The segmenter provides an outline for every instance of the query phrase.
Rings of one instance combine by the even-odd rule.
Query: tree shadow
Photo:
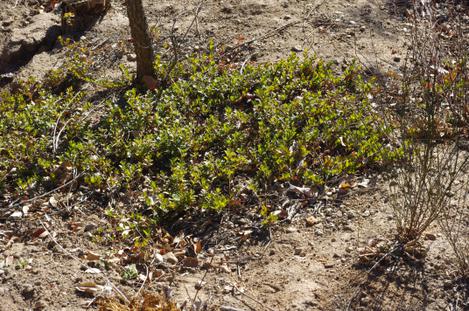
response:
[[[218,245],[240,246],[247,243],[260,244],[266,244],[270,239],[270,231],[268,227],[262,224],[262,220],[258,213],[253,212],[251,208],[238,206],[224,208],[223,213],[210,210],[202,210],[184,211],[180,213],[173,213],[165,218],[161,223],[166,231],[173,236],[183,233],[186,236],[192,236],[200,239],[206,249]]]
[[[428,283],[430,275],[426,270],[423,261],[410,261],[406,258],[398,256],[393,256],[372,269],[366,271],[366,276],[357,284],[355,284],[356,291],[352,297],[348,302],[347,310],[372,310],[376,311],[381,310],[426,310],[429,302],[429,295],[430,293]],[[363,266],[354,266],[358,269],[363,269]]]
[[[86,32],[92,29],[94,26],[102,21],[111,7],[110,1],[97,2],[89,1],[81,1],[77,2],[73,2],[69,3],[63,2],[59,8],[61,12],[61,26],[63,35],[71,36],[78,40]]]
[[[37,54],[46,51],[52,50],[55,44],[57,39],[62,33],[59,25],[54,25],[47,29],[43,39],[30,44],[23,43],[20,47],[13,52],[8,53],[8,52],[4,50],[0,56],[0,73],[6,77],[9,76],[3,74],[14,72],[18,70],[21,67],[25,65]]]

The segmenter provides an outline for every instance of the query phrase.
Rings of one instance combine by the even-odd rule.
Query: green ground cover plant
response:
[[[26,82],[14,92],[3,92],[0,97],[0,188],[11,197],[27,197],[56,188],[74,177],[76,186],[109,196],[129,192],[141,198],[143,204],[157,215],[162,212],[177,211],[196,208],[220,210],[238,200],[240,192],[248,190],[257,193],[265,193],[283,181],[299,185],[320,185],[339,175],[354,173],[366,167],[382,164],[398,156],[399,151],[392,149],[387,138],[390,129],[386,127],[379,113],[373,110],[370,100],[374,88],[373,83],[364,79],[359,68],[352,63],[344,71],[315,57],[293,55],[277,63],[261,65],[229,66],[211,54],[192,56],[173,67],[157,57],[155,66],[163,86],[144,94],[129,86],[123,98],[90,101],[84,92],[68,89],[58,95],[34,82]]]

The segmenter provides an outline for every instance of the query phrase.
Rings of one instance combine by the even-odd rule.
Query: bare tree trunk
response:
[[[148,27],[142,4],[142,0],[126,0],[127,12],[130,26],[132,39],[134,46],[136,55],[137,67],[137,81],[141,83],[145,76],[155,77],[153,65],[154,55],[151,40],[148,31]]]

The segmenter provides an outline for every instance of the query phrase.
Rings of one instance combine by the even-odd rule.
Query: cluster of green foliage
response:
[[[45,89],[26,83],[17,91],[0,93],[0,187],[15,194],[53,188],[63,184],[63,168],[70,168],[84,176],[78,180],[82,185],[99,192],[114,193],[129,191],[139,194],[143,202],[154,211],[182,210],[192,208],[222,209],[239,195],[241,184],[258,193],[264,193],[277,183],[286,181],[300,185],[317,185],[326,182],[332,177],[355,172],[367,166],[380,164],[396,156],[397,152],[387,147],[386,137],[389,130],[371,106],[368,98],[373,85],[362,77],[359,69],[353,64],[339,73],[333,65],[316,58],[292,56],[277,63],[236,68],[218,61],[212,54],[193,56],[172,68],[158,57],[155,62],[158,75],[172,82],[159,90],[142,94],[132,87],[120,100],[105,100],[98,103],[86,100],[84,93],[70,89],[55,96]]]

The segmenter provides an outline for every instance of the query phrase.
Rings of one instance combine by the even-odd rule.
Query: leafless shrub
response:
[[[442,23],[435,7],[429,7],[413,11],[413,25],[409,45],[409,51],[401,74],[394,78],[394,94],[389,97],[393,100],[394,120],[400,129],[400,139],[403,152],[403,161],[396,171],[397,178],[390,185],[391,203],[395,213],[399,240],[405,243],[419,239],[422,234],[432,223],[451,210],[452,196],[460,191],[458,182],[468,165],[469,157],[459,149],[458,141],[464,134],[465,128],[461,125],[466,119],[465,111],[469,106],[468,98],[469,90],[467,59],[468,53],[461,35],[461,27],[456,27],[451,18],[458,20],[456,11],[447,11],[447,20]]]
[[[448,209],[445,210],[439,221],[440,228],[450,244],[456,259],[456,263],[460,276],[469,280],[469,203],[467,200],[469,193],[469,182],[467,179],[462,182],[456,198],[452,200],[452,202]]]
[[[397,170],[397,177],[391,184],[391,202],[395,215],[398,233],[398,237],[401,242],[406,242],[417,240],[431,224],[450,209],[453,196],[461,191],[459,182],[468,166],[469,158],[466,154],[461,152],[456,144],[434,144],[426,142],[418,144],[409,143],[404,148],[406,158],[405,164]]]

